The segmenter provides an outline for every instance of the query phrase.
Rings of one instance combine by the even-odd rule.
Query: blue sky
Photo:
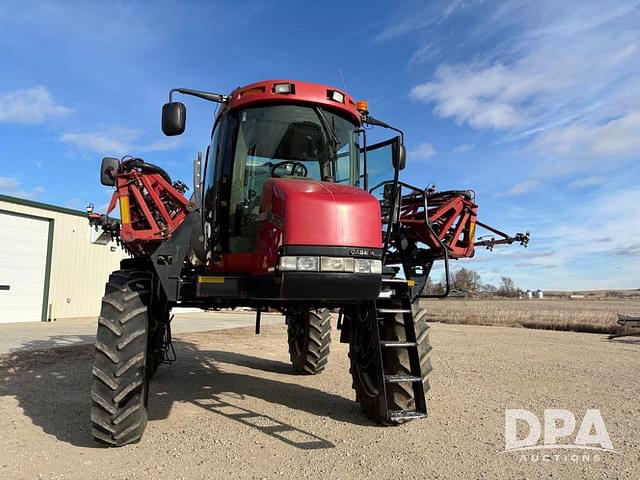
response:
[[[170,88],[181,86],[226,93],[240,85],[268,78],[291,78],[343,86],[356,98],[368,98],[372,114],[405,130],[409,157],[405,180],[418,184],[435,183],[440,189],[469,188],[476,190],[481,220],[511,232],[532,230],[530,248],[513,247],[478,253],[474,259],[458,263],[478,270],[484,281],[498,283],[500,275],[508,274],[523,288],[567,289],[640,288],[640,1],[520,1],[288,2],[171,2],[61,2],[27,1],[0,6],[0,192],[75,208],[106,203],[110,192],[98,183],[98,161],[104,155],[136,154],[165,167],[176,178],[191,180],[191,159],[208,141],[213,111],[211,103],[188,100],[188,133],[175,139],[161,136],[158,114]]]

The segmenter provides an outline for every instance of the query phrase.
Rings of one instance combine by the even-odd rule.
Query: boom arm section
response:
[[[449,273],[448,264],[450,259],[469,258],[474,256],[476,247],[485,247],[491,251],[495,245],[518,243],[526,248],[530,238],[529,232],[510,235],[479,221],[477,217],[478,206],[475,202],[475,194],[471,190],[438,191],[433,187],[421,189],[399,181],[396,188],[393,182],[384,183],[382,206],[383,223],[387,225],[387,232],[385,246],[385,265],[401,264],[406,276],[416,282],[416,296],[423,296],[422,291],[434,261],[444,260],[448,294]],[[486,228],[491,234],[476,239],[476,227]]]
[[[129,158],[124,160],[114,174],[116,188],[105,215],[89,212],[89,220],[92,225],[100,227],[122,244],[126,251],[136,257],[151,255],[162,242],[170,237],[195,207],[183,194],[188,188],[181,182],[172,182],[168,174],[161,168],[145,162],[138,158]],[[108,216],[119,202],[121,218],[119,223]]]

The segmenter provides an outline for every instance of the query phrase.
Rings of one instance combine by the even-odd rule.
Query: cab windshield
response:
[[[319,180],[328,180],[331,176],[335,182],[353,184],[358,174],[354,170],[357,166],[353,135],[355,126],[345,119],[323,108],[292,105],[279,105],[246,109],[238,113],[238,132],[235,151],[234,181],[243,176],[242,169],[261,170],[263,175],[270,177],[291,176],[313,178]],[[278,163],[284,166],[274,168]],[[253,172],[247,171],[247,177]]]
[[[356,144],[355,125],[332,111],[319,107],[295,105],[273,105],[264,107],[254,107],[237,112],[237,130],[232,176],[229,235],[231,251],[242,252],[254,251],[255,245],[258,215],[264,182],[270,178],[311,179],[336,182],[347,185],[357,185],[359,177],[358,166],[358,149]]]

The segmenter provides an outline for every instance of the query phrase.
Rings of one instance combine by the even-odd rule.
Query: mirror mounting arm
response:
[[[183,88],[178,88],[170,90],[169,95],[169,103],[172,103],[172,98],[174,93],[180,93],[186,95],[194,96],[205,100],[219,103],[223,103],[227,101],[229,97],[224,95],[215,93],[196,90]]]
[[[390,129],[399,133],[401,138],[401,143],[404,143],[404,135],[403,131],[369,115],[364,118],[364,123],[374,126],[379,126],[385,128]]]

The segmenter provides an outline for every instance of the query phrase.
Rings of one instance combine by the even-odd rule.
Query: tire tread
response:
[[[141,437],[146,425],[146,389],[148,385],[146,369],[149,291],[151,284],[151,274],[144,270],[117,270],[110,275],[106,286],[97,328],[95,365],[92,370],[93,378],[91,393],[91,411],[92,435],[97,442],[109,446],[120,446],[138,441]]]
[[[287,319],[288,329],[288,336],[290,359],[294,369],[298,374],[309,375],[317,374],[323,371],[327,365],[330,352],[331,334],[331,313],[326,309],[322,309],[315,311],[311,310],[295,316],[289,315]],[[296,345],[296,332],[300,321],[304,322],[306,337],[304,343],[304,347],[300,353]]]

